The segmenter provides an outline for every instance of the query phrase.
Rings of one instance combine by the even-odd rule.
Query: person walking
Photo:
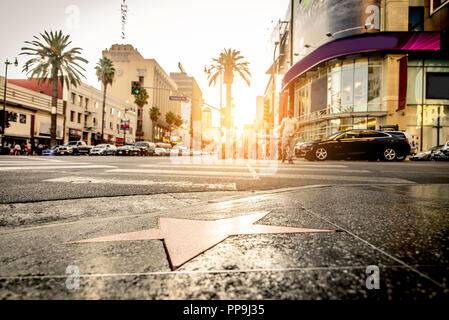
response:
[[[16,143],[14,147],[14,154],[15,156],[19,155],[20,157],[21,153],[21,149],[22,150],[20,145],[18,144],[20,143]]]
[[[282,162],[284,163],[287,156],[288,158],[289,164],[293,164],[293,159],[295,143],[295,136],[299,129],[299,125],[298,121],[294,116],[294,112],[291,108],[288,113],[288,117],[286,117],[282,120],[280,128],[280,132],[282,139]],[[287,147],[289,148],[288,155],[287,154]]]

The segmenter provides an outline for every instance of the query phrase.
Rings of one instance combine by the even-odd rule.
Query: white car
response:
[[[164,148],[155,148],[154,155],[157,156],[165,156],[166,152]]]
[[[91,149],[90,154],[91,155],[100,155],[104,156],[111,155],[115,155],[117,150],[117,149],[115,146],[107,144],[101,144],[103,145],[98,145]]]

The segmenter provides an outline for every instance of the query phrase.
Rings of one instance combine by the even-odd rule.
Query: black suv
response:
[[[312,161],[316,160],[321,161],[332,159],[363,159],[375,160],[379,159],[387,161],[402,161],[411,153],[411,148],[408,142],[404,139],[394,135],[379,131],[371,130],[347,130],[334,134],[326,139],[300,144],[300,154],[304,155],[307,160]]]

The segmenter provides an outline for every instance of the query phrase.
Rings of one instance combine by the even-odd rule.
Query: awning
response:
[[[437,51],[440,50],[440,40],[441,34],[438,32],[382,32],[380,33],[372,33],[355,36],[337,40],[326,44],[320,47],[294,65],[285,75],[282,82],[282,89],[284,89],[295,79],[307,71],[321,63],[331,59],[350,54],[381,51],[396,51],[405,52],[419,50]]]

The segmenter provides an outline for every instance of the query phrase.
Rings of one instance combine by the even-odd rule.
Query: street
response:
[[[0,211],[0,299],[243,299],[414,299],[447,299],[449,262],[449,163],[341,161],[312,162],[296,159],[293,165],[267,161],[221,160],[204,157],[11,157],[0,157]],[[190,247],[189,239],[196,239],[197,249]]]

